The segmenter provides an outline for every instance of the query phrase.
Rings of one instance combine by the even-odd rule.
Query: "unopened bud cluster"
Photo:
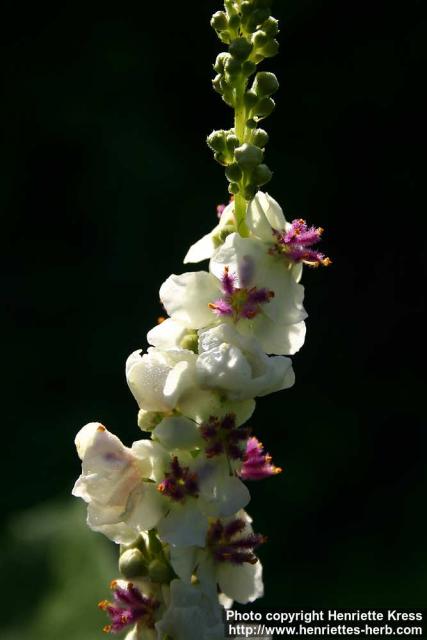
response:
[[[229,192],[235,195],[240,194],[247,201],[251,200],[259,188],[270,181],[272,173],[264,161],[264,152],[269,136],[258,124],[275,109],[275,103],[272,97],[280,86],[274,73],[263,71],[257,72],[257,65],[265,59],[276,55],[278,51],[278,43],[275,37],[278,32],[278,22],[271,15],[271,0],[225,1],[225,11],[218,11],[212,16],[211,24],[221,41],[228,45],[228,50],[219,54],[214,65],[216,75],[213,81],[213,86],[227,104],[236,111],[235,126],[228,131],[220,130],[212,132],[207,139],[208,144],[214,152],[215,159],[225,167],[225,174],[229,182]]]

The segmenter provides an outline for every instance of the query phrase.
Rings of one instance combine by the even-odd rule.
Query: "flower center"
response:
[[[236,277],[229,272],[229,268],[225,267],[221,282],[223,292],[223,296],[207,306],[217,315],[221,317],[227,316],[232,318],[235,323],[242,318],[251,319],[261,312],[261,305],[268,303],[274,296],[274,292],[265,288],[261,288],[253,287],[249,288],[245,287],[236,287],[235,283]]]
[[[107,625],[103,628],[104,632],[109,633],[118,633],[128,626],[134,624],[139,621],[149,628],[154,628],[154,614],[159,605],[155,599],[144,595],[130,582],[125,586],[120,586],[117,581],[113,581],[110,586],[113,591],[114,603],[105,600],[99,603],[99,608],[107,612],[111,619],[111,624]]]
[[[230,413],[221,418],[210,416],[208,420],[200,425],[200,433],[206,442],[205,452],[207,457],[211,458],[224,453],[228,457],[235,460],[243,460],[245,456],[245,448],[242,444],[242,441],[246,441],[249,435],[249,429],[236,427],[236,417],[234,413]]]
[[[210,525],[207,536],[207,545],[210,549],[216,561],[221,562],[230,562],[234,564],[242,564],[245,562],[252,564],[256,563],[258,559],[254,552],[255,549],[266,541],[266,537],[259,534],[250,533],[242,535],[246,525],[245,521],[241,518],[237,518],[224,525],[220,520],[216,520]]]
[[[185,467],[181,466],[176,455],[172,459],[170,466],[170,471],[165,473],[165,478],[162,482],[158,484],[157,488],[163,495],[168,497],[175,501],[182,502],[187,496],[198,497],[199,488],[197,474],[190,471],[189,467]]]
[[[327,266],[331,264],[331,260],[322,253],[312,248],[312,246],[320,241],[323,231],[321,227],[308,227],[304,219],[296,219],[291,224],[289,231],[272,229],[275,243],[269,251],[270,255],[279,255],[284,256],[292,262],[297,263],[301,262],[309,266],[316,267],[320,265]]]

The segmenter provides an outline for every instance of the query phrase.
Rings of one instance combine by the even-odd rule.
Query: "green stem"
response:
[[[235,96],[235,115],[234,122],[235,134],[241,146],[245,141],[246,126],[246,110],[244,102],[245,83],[241,82],[236,88]],[[250,234],[246,224],[246,217],[247,203],[243,195],[240,192],[234,196],[235,208],[235,218],[238,232],[241,236],[246,237]],[[239,185],[242,189],[244,187],[242,180]]]

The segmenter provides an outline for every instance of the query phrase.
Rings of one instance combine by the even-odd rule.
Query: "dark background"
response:
[[[4,132],[1,177],[1,283],[5,318],[2,355],[5,395],[2,405],[2,511],[6,523],[2,533],[0,566],[9,598],[4,621],[10,639],[27,637],[21,624],[22,601],[10,589],[10,580],[30,593],[25,626],[38,619],[28,638],[99,638],[102,633],[76,610],[80,591],[98,571],[108,583],[109,549],[99,535],[83,531],[84,510],[68,495],[80,469],[73,443],[75,432],[88,421],[99,419],[128,443],[141,436],[136,424],[137,407],[124,381],[124,361],[132,350],[145,346],[145,335],[160,313],[157,288],[170,273],[185,271],[181,261],[189,245],[215,225],[215,205],[227,200],[226,181],[203,141],[212,128],[229,128],[232,114],[210,87],[211,65],[222,46],[209,26],[210,14],[221,7],[219,2],[153,4],[126,0],[119,3],[77,0],[63,3],[4,3],[1,65],[6,86],[0,114]],[[262,66],[277,73],[281,84],[276,112],[264,122],[271,136],[266,158],[275,175],[267,190],[283,205],[288,218],[302,217],[325,228],[323,249],[334,261],[329,269],[305,271],[308,336],[302,352],[293,358],[298,382],[291,390],[260,400],[251,425],[284,471],[281,476],[253,486],[250,509],[257,528],[271,539],[261,552],[266,574],[265,606],[420,607],[426,603],[426,490],[425,361],[422,356],[425,263],[423,255],[424,173],[422,149],[418,146],[425,114],[422,101],[426,56],[422,2],[288,0],[276,2],[274,14],[281,22],[281,54]],[[105,594],[104,586],[95,587],[92,601],[80,605],[91,609]]]

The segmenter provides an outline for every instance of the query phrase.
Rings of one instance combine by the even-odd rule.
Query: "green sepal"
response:
[[[262,97],[257,103],[253,109],[253,113],[257,116],[263,118],[269,116],[275,108],[275,104],[274,100],[269,97]]]
[[[242,169],[247,170],[252,169],[256,166],[262,161],[263,157],[263,151],[258,146],[251,144],[245,143],[234,150],[234,155],[237,162]]]
[[[252,86],[252,90],[260,97],[268,97],[274,94],[278,90],[279,86],[278,80],[274,73],[262,71],[257,73]]]
[[[242,62],[248,58],[252,50],[252,45],[247,39],[243,37],[239,37],[232,41],[229,47],[229,51],[232,56],[238,60]]]
[[[242,176],[242,171],[238,164],[237,163],[233,163],[228,166],[225,170],[225,174],[227,178],[230,182],[238,182],[241,180]]]
[[[263,186],[271,180],[273,174],[269,168],[266,164],[260,164],[256,167],[255,167],[251,175],[251,181],[258,187]]]
[[[226,30],[229,26],[229,21],[228,21],[226,13],[222,11],[218,11],[213,14],[210,23],[213,29],[217,31],[222,31]]]
[[[125,550],[120,556],[119,561],[119,572],[127,579],[131,579],[146,576],[147,574],[147,565],[144,556],[138,548]]]
[[[264,130],[260,128],[256,129],[252,134],[252,140],[255,145],[261,148],[264,148],[267,144],[269,140],[269,138],[268,133]]]

